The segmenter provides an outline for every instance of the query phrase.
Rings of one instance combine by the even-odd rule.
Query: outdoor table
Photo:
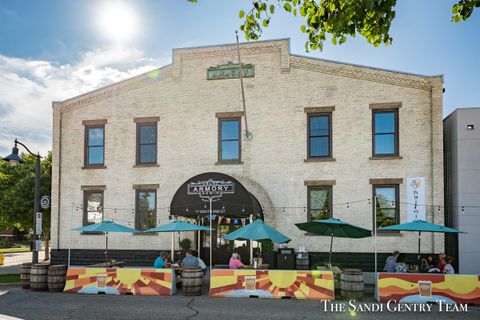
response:
[[[464,303],[480,305],[480,277],[476,275],[446,274],[436,273],[382,273],[377,274],[376,300],[379,302],[386,302],[390,300],[395,300],[401,303],[435,303],[440,300],[445,304],[449,304]]]
[[[127,267],[123,268],[70,266],[67,271],[64,293],[106,294],[112,294],[116,295],[120,294],[133,295],[158,295],[165,296],[174,295],[176,292],[175,269],[156,269],[149,267]]]
[[[271,270],[249,269],[212,269],[210,272],[210,296],[215,297],[245,297],[278,298],[306,299],[315,300],[334,300],[334,279],[332,271],[302,270]]]

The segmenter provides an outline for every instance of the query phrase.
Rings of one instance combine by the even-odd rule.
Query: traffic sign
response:
[[[50,206],[50,197],[48,196],[42,196],[40,200],[40,205],[42,209],[48,209]]]
[[[37,212],[36,215],[36,219],[35,230],[37,235],[40,235],[42,232],[42,214],[41,212]]]

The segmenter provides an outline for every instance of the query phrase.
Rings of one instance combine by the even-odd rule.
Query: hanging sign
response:
[[[204,181],[192,182],[188,184],[187,195],[198,195],[202,200],[207,201],[207,200],[221,198],[225,194],[235,194],[235,184],[231,181],[216,181],[212,179],[208,179],[210,180]]]
[[[41,251],[41,240],[35,240],[34,251]]]
[[[227,64],[222,65],[218,65],[215,67],[211,67],[207,69],[207,80],[229,79],[238,78],[240,77],[240,65],[230,62]],[[254,64],[242,64],[242,77],[247,78],[254,77]]]
[[[35,216],[35,230],[37,235],[40,235],[42,232],[42,214],[41,212],[37,212]]]
[[[425,177],[407,177],[406,183],[407,203],[407,222],[411,222],[415,220],[426,220],[425,194]]]

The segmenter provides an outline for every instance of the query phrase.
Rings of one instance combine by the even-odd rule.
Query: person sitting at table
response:
[[[234,252],[231,257],[229,263],[229,268],[232,269],[237,269],[245,267],[243,266],[245,265],[241,262],[239,254],[236,252]]]
[[[166,266],[166,264],[168,260],[168,254],[166,251],[162,251],[161,253],[160,251],[160,256],[156,258],[156,259],[154,262],[154,268],[158,268],[158,269],[167,267]]]
[[[454,269],[452,265],[453,257],[449,256],[445,259],[446,264],[445,264],[442,272],[446,274],[453,274],[455,273]]]
[[[429,270],[434,268],[433,262],[433,258],[430,254],[426,259],[422,259],[421,271],[428,272]]]
[[[389,272],[393,273],[396,272],[396,260],[400,253],[397,249],[393,253],[393,255],[388,257],[386,260],[385,266],[384,269],[385,272]]]
[[[406,273],[408,269],[408,267],[406,263],[405,262],[405,255],[403,254],[399,254],[396,259],[395,270],[396,273]]]
[[[442,253],[438,255],[438,259],[439,261],[436,266],[436,268],[440,270],[440,272],[443,272],[444,267],[446,263],[445,259],[446,257],[446,255]]]
[[[192,250],[188,250],[187,249],[185,258],[182,260],[181,264],[182,268],[198,268],[199,266],[199,262],[198,258],[193,255],[193,251]]]

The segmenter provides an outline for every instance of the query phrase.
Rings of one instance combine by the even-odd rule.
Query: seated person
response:
[[[405,262],[405,255],[403,254],[399,254],[397,257],[396,261],[395,270],[396,273],[406,273],[408,269],[408,267],[406,263]]]
[[[444,267],[446,263],[445,259],[446,257],[446,255],[442,253],[438,255],[439,261],[437,265],[436,264],[436,268],[440,270],[440,272],[443,272]]]
[[[446,264],[445,264],[443,269],[443,273],[448,274],[454,274],[455,272],[453,266],[451,264],[453,260],[454,259],[450,256],[445,259]]]
[[[422,259],[422,263],[421,268],[422,271],[427,271],[434,268],[433,262],[433,258],[430,254],[426,259]]]
[[[166,251],[162,251],[161,253],[160,251],[160,256],[156,258],[156,259],[154,262],[154,268],[159,268],[157,269],[164,268],[165,268],[168,260],[168,254]]]
[[[243,266],[245,265],[241,262],[240,257],[238,253],[234,252],[231,257],[229,263],[229,268],[232,269],[237,269],[245,267]]]
[[[193,251],[191,250],[187,250],[186,252],[186,256],[183,260],[181,264],[182,268],[196,268],[200,267],[199,260],[198,258],[193,255]]]
[[[384,271],[393,273],[396,272],[396,261],[400,253],[397,249],[393,253],[393,255],[388,257],[386,260]]]

